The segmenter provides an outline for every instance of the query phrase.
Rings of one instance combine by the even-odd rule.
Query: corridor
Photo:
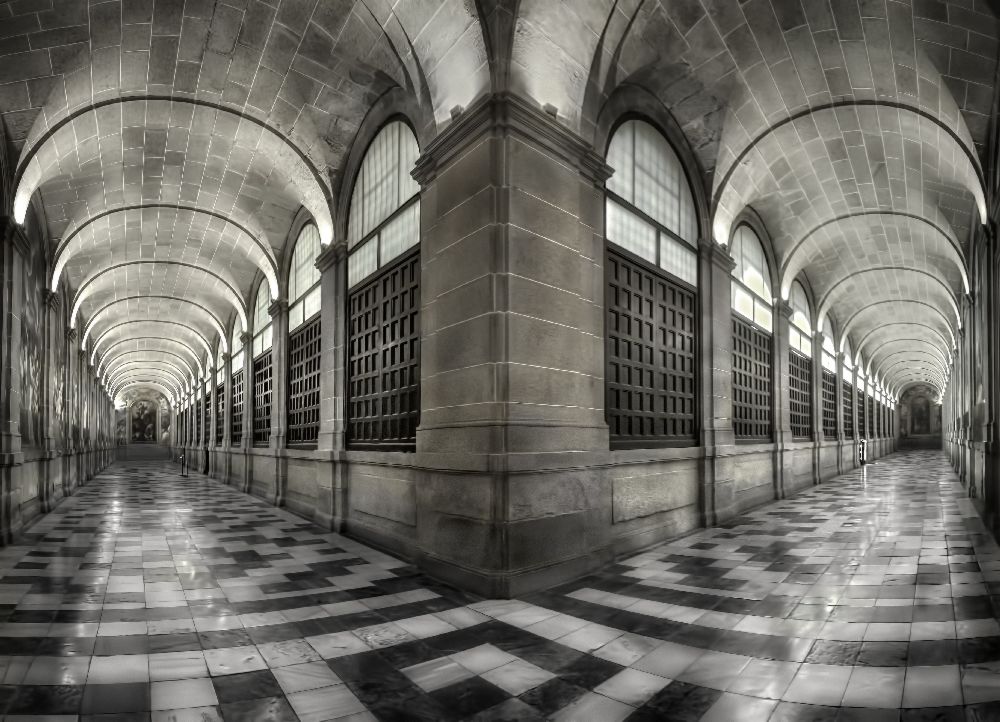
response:
[[[180,478],[171,467],[131,462],[113,465],[30,527],[19,542],[0,550],[0,708],[5,720],[55,719],[249,722],[253,720],[653,720],[995,720],[1000,718],[1000,554],[939,451],[898,454],[724,524],[642,552],[571,584],[515,600],[476,600],[425,578],[413,567],[202,476]]]

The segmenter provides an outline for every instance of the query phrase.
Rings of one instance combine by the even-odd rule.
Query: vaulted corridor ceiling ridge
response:
[[[233,322],[247,332],[252,291],[262,277],[273,300],[284,297],[291,234],[303,212],[317,225],[323,245],[341,243],[343,197],[354,181],[344,175],[366,115],[391,92],[406,98],[418,138],[432,138],[484,94],[508,89],[554,111],[568,128],[599,145],[608,102],[632,87],[641,88],[676,124],[700,164],[709,216],[701,219],[704,234],[725,246],[735,225],[750,210],[762,220],[775,261],[774,292],[786,300],[793,280],[805,279],[817,325],[836,335],[841,350],[848,333],[880,382],[893,389],[919,378],[942,390],[959,329],[962,298],[970,292],[968,237],[986,216],[984,162],[997,53],[997,20],[982,3],[822,0],[620,0],[422,3],[417,1],[273,2],[43,0],[0,5],[0,113],[14,168],[9,210],[24,224],[36,213],[52,242],[49,287],[64,290],[81,345],[107,370],[126,354],[169,387],[184,390],[214,367],[219,339],[225,352]],[[185,362],[172,373],[151,363],[168,348]],[[900,364],[867,354],[890,342]],[[172,340],[152,344],[169,317]],[[922,330],[901,334],[884,320]]]

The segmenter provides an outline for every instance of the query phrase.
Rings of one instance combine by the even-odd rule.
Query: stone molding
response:
[[[422,187],[430,184],[445,165],[481,138],[488,135],[514,136],[551,154],[575,168],[594,185],[601,186],[614,172],[587,141],[558,122],[557,117],[544,112],[516,94],[501,92],[484,96],[463,111],[450,126],[438,135],[425,149],[417,161],[412,175]]]

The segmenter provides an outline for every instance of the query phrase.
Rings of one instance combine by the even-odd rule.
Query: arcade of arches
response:
[[[570,581],[653,545],[729,524],[768,503],[791,499],[871,462],[938,449],[954,472],[958,500],[995,532],[1000,518],[1000,244],[1000,139],[995,88],[1000,27],[982,0],[439,0],[18,0],[0,4],[0,323],[0,537],[10,543],[44,524],[118,460],[157,459],[164,474],[185,467],[332,531],[405,559],[427,576],[483,596],[514,597]]]

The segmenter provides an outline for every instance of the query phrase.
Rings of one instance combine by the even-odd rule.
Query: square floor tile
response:
[[[513,696],[518,696],[542,684],[555,677],[553,673],[521,659],[517,659],[483,673],[482,678],[502,689]]]
[[[474,676],[472,672],[449,657],[442,657],[405,668],[401,670],[411,681],[426,692],[431,692]]]
[[[87,685],[100,684],[117,684],[122,683],[149,682],[148,655],[116,655],[106,657],[98,656],[92,657],[87,680]]]
[[[960,669],[956,664],[924,667],[916,666],[906,668],[902,704],[903,708],[916,708],[961,705],[963,700]]]
[[[204,650],[204,656],[211,676],[224,675],[266,669],[267,664],[256,648],[252,646],[236,647]]]
[[[151,710],[183,709],[193,707],[215,706],[218,700],[212,681],[208,678],[155,682],[151,683]]]
[[[321,661],[275,668],[272,671],[275,678],[285,694],[309,690],[340,683],[339,679],[326,663]]]
[[[321,657],[304,639],[291,639],[286,641],[275,642],[258,645],[258,649],[269,667],[273,668],[310,662],[320,661]]]
[[[173,652],[153,654],[149,655],[149,677],[151,681],[163,681],[190,678],[205,677],[209,675],[203,651],[195,651]]]
[[[635,669],[625,669],[594,688],[594,691],[612,699],[634,706],[640,706],[673,680],[665,678]]]
[[[346,685],[335,685],[301,692],[297,692],[287,695],[288,702],[302,722],[322,722],[366,711],[365,707],[350,690]]]

